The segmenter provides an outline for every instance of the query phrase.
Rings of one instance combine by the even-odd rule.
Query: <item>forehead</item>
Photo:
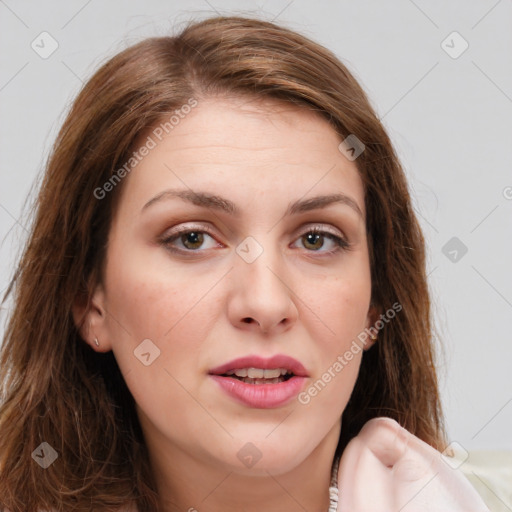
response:
[[[157,125],[143,135],[135,146],[135,150],[151,140],[152,148],[130,173],[124,193],[141,208],[141,202],[169,187],[222,191],[226,194],[248,198],[256,191],[280,190],[290,199],[311,195],[340,192],[347,193],[354,197],[364,213],[364,195],[362,183],[355,163],[345,158],[338,148],[341,138],[327,120],[316,113],[305,108],[277,101],[251,98],[209,98],[199,101],[195,107],[167,132]]]
[[[308,151],[323,151],[327,145],[332,143],[337,146],[339,137],[329,123],[319,114],[305,108],[275,100],[243,97],[226,98],[222,97],[201,100],[195,110],[183,119],[180,124],[164,137],[168,143],[168,149],[186,149],[189,144],[205,147],[209,146],[218,148],[219,152],[224,146],[233,152],[238,150],[255,153],[262,152],[263,158],[268,154],[264,151],[296,151],[297,156],[294,160],[300,161],[306,151],[298,151],[302,148]],[[311,141],[304,148],[304,142],[306,138]]]

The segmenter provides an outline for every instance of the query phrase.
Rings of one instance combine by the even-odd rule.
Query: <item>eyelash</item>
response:
[[[169,245],[178,239],[182,236],[193,232],[196,233],[206,233],[215,240],[215,237],[211,230],[205,226],[195,226],[178,229],[170,235],[162,237],[159,242],[166,247],[166,249],[174,253],[190,256],[194,255],[194,253],[199,253],[204,252],[204,250],[198,249],[194,250],[190,249],[178,249]],[[298,240],[308,234],[320,235],[330,239],[336,244],[336,248],[326,251],[317,250],[319,251],[305,249],[307,252],[316,253],[324,255],[334,255],[340,251],[344,251],[350,249],[350,245],[348,241],[343,238],[328,231],[315,226],[302,232],[295,240]]]

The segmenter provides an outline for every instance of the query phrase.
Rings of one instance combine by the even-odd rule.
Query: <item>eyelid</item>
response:
[[[328,225],[318,224],[314,224],[305,227],[294,239],[294,243],[307,233],[315,233],[331,239],[331,240],[336,246],[333,250],[323,251],[308,251],[315,255],[315,257],[320,257],[328,255],[333,255],[341,251],[348,251],[352,249],[352,244],[343,233],[339,232],[340,231],[334,232]]]
[[[190,225],[185,225],[181,224],[172,228],[164,233],[163,235],[159,236],[157,240],[159,244],[163,245],[169,251],[178,255],[185,255],[189,257],[200,257],[207,249],[198,250],[196,251],[183,249],[172,246],[172,242],[176,240],[183,234],[195,231],[204,232],[214,240],[219,245],[223,245],[216,237],[211,227],[205,224],[198,223],[194,223]]]
[[[204,232],[218,243],[216,244],[223,245],[218,239],[212,228],[207,224],[197,223],[183,224],[175,226],[158,238],[159,243],[165,245],[167,249],[175,253],[193,256],[198,256],[212,248],[205,249],[189,250],[173,247],[172,248],[171,243],[178,239],[180,235],[189,233],[195,231]],[[301,237],[309,233],[317,233],[329,237],[330,235],[332,241],[338,246],[337,249],[329,251],[318,251],[318,254],[332,254],[340,250],[349,250],[352,246],[345,235],[339,230],[327,224],[319,223],[309,223],[304,225],[297,231],[291,243],[295,243]]]
[[[347,238],[342,231],[327,224],[321,223],[310,223],[303,226],[302,225],[299,231],[298,230],[299,235],[313,231],[324,232],[343,239],[348,242]]]
[[[191,223],[191,225],[186,225],[180,224],[171,228],[162,235],[161,239],[168,239],[175,235],[192,231],[203,231],[210,235],[210,236],[214,237],[214,233],[211,227],[206,224],[196,223]]]
[[[163,239],[168,239],[174,235],[194,230],[203,231],[215,238],[214,232],[210,226],[206,224],[197,223],[190,225],[185,225],[181,224],[172,228],[160,237]],[[297,230],[295,237],[300,236],[311,231],[317,231],[326,232],[335,236],[337,236],[346,240],[345,235],[339,230],[334,229],[328,225],[321,223],[310,223]]]

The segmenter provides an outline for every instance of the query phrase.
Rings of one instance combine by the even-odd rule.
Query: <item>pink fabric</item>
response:
[[[341,457],[338,476],[339,499],[337,512],[490,512],[480,496],[461,471],[452,467],[439,452],[403,428],[395,421],[389,418],[380,417],[368,421],[357,436],[348,444]],[[137,512],[137,506],[126,507],[125,512]]]
[[[439,452],[403,428],[391,418],[375,418],[366,423],[359,434],[347,446],[341,458],[338,476],[339,493],[338,512],[490,512],[486,505],[467,479],[458,469],[454,469]]]

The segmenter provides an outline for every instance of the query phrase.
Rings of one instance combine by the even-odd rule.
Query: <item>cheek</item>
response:
[[[200,304],[202,312],[208,316],[205,307],[209,302],[202,300],[214,283],[211,276],[202,276],[195,273],[180,272],[163,269],[155,265],[135,263],[132,265],[127,261],[117,265],[112,265],[109,270],[108,289],[108,307],[117,313],[116,322],[127,328],[133,338],[140,339],[148,338],[163,341],[180,329],[180,325],[187,322],[187,317],[197,315],[196,310]],[[194,331],[189,331],[189,337],[194,335]],[[201,324],[196,324],[196,329],[201,327]]]
[[[309,386],[299,398],[299,403],[306,407],[312,407],[320,417],[335,421],[344,409],[349,399],[358,376],[363,351],[358,336],[364,333],[371,297],[371,281],[369,265],[365,264],[365,259],[361,258],[353,264],[344,266],[336,277],[328,276],[318,281],[318,287],[303,287],[301,293],[305,294],[307,288],[315,290],[308,295],[307,307],[302,308],[303,323],[314,343],[319,362],[317,373]]]
[[[320,331],[309,327],[310,337],[314,342],[319,360],[318,371],[313,377],[309,385],[298,397],[299,404],[307,410],[312,417],[321,418],[322,422],[333,423],[339,419],[349,400],[358,376],[363,351],[357,337],[364,330],[370,299],[369,283],[358,280],[345,280],[339,279],[323,286],[324,294],[316,299],[314,312],[318,310],[322,326]],[[318,322],[310,312],[310,326],[318,325]],[[325,335],[318,335],[321,331]]]
[[[218,278],[214,275],[198,275],[198,273],[167,271],[161,265],[147,264],[143,265],[133,259],[127,258],[107,267],[107,286],[108,294],[107,309],[109,313],[109,330],[113,351],[129,388],[137,402],[148,405],[162,403],[179,403],[183,391],[178,382],[187,388],[194,384],[194,375],[186,368],[198,368],[202,344],[218,318],[219,302],[211,299],[215,294],[211,290]]]
[[[200,276],[176,272],[164,272],[160,268],[149,265],[131,265],[126,261],[108,268],[108,300],[107,307],[112,320],[109,325],[113,352],[130,391],[140,408],[150,417],[162,422],[162,426],[177,421],[177,411],[192,410],[195,406],[186,390],[194,388],[198,376],[188,370],[198,368],[202,344],[207,337],[218,317],[219,302],[212,300],[209,291],[216,282],[213,276]],[[201,415],[200,408],[194,414]]]
[[[338,276],[328,276],[315,282],[305,282],[299,290],[298,295],[304,297],[302,311],[303,318],[309,318],[309,330],[316,324],[315,332],[310,333],[313,339],[318,338],[327,342],[332,349],[341,350],[348,344],[365,328],[371,297],[371,281],[369,268],[362,264],[355,267],[343,269]]]

